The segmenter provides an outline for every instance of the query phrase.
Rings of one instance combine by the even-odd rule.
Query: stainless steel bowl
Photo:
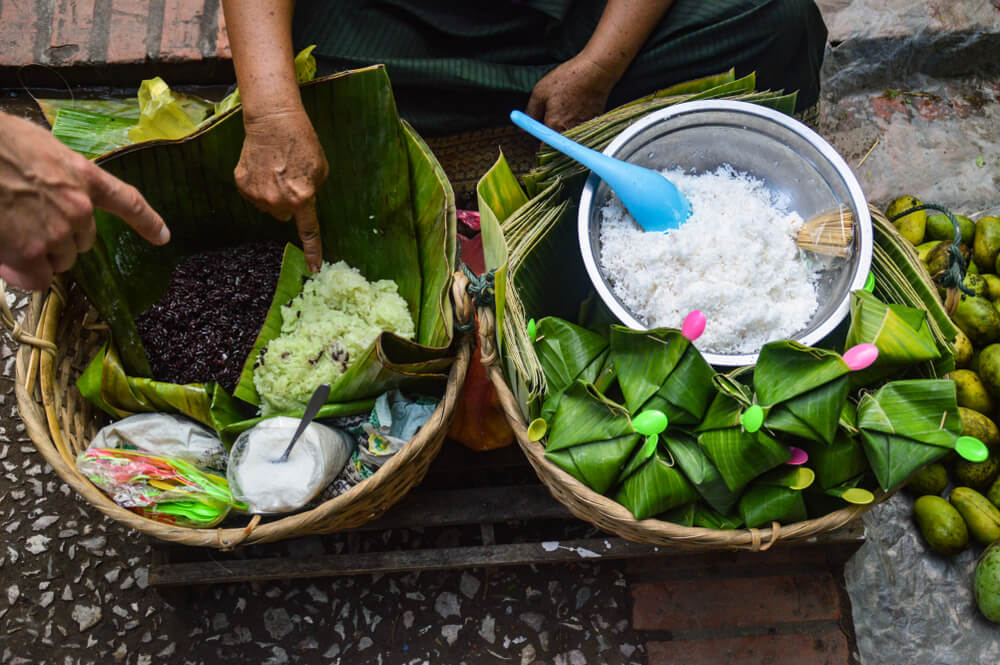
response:
[[[848,314],[851,291],[863,288],[869,272],[872,254],[873,235],[868,206],[860,186],[847,164],[824,139],[801,123],[780,112],[754,104],[731,101],[698,101],[679,104],[653,113],[626,129],[603,152],[610,156],[654,169],[681,169],[690,173],[705,173],[726,163],[763,181],[773,191],[787,195],[791,207],[805,219],[843,204],[854,212],[855,234],[851,256],[837,268],[823,272],[819,286],[819,307],[806,327],[792,337],[797,341],[811,346],[830,334]],[[601,209],[612,193],[606,184],[592,173],[583,189],[578,214],[578,230],[581,253],[591,281],[605,304],[624,325],[634,329],[647,329],[614,294],[599,266]],[[758,354],[727,355],[703,353],[711,365],[733,367],[755,364]]]

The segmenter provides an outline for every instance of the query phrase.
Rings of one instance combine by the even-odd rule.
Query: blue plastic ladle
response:
[[[587,167],[607,183],[639,225],[647,232],[666,232],[679,227],[691,214],[690,203],[671,181],[656,171],[615,159],[573,141],[519,111],[511,111],[510,118],[513,123],[533,136]]]

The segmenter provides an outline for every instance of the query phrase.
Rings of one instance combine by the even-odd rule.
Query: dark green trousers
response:
[[[297,49],[315,43],[320,75],[380,63],[386,65],[401,115],[427,136],[505,125],[511,109],[523,109],[536,82],[558,64],[576,55],[590,38],[604,8],[606,0],[466,0],[462,2],[434,0],[298,0],[293,31]],[[827,32],[820,13],[812,0],[676,0],[612,93],[609,108],[679,82],[735,68],[738,76],[756,71],[758,89],[798,91],[797,112],[816,104],[819,93],[819,78]]]

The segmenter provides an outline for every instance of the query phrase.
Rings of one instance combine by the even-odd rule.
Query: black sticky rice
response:
[[[283,245],[275,242],[251,244],[192,255],[177,266],[165,293],[159,301],[135,320],[156,380],[179,384],[215,381],[231,393],[238,383],[242,368],[267,315],[278,280],[283,254]]]

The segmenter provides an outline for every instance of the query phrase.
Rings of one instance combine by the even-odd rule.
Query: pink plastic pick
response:
[[[703,312],[699,310],[694,310],[687,315],[682,325],[681,332],[684,337],[691,341],[695,341],[703,334],[706,324],[706,318]]]
[[[874,363],[878,356],[878,349],[875,345],[868,343],[856,345],[849,349],[842,355],[845,362],[851,370],[856,371],[862,370],[868,367]]]
[[[804,464],[808,461],[808,455],[806,451],[800,448],[789,446],[789,450],[791,454],[790,458],[785,464],[798,466]]]

